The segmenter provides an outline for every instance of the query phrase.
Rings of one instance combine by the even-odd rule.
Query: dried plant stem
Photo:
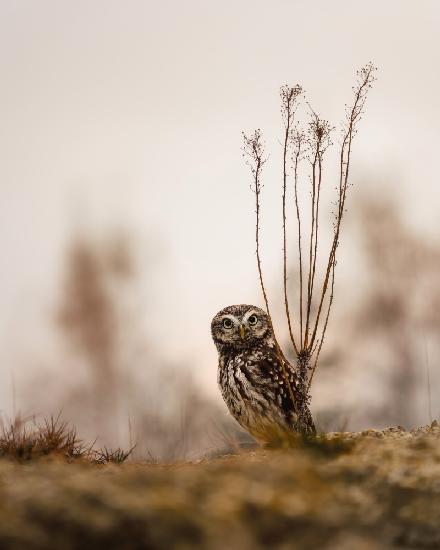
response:
[[[261,264],[260,247],[260,210],[261,176],[262,169],[267,159],[264,156],[264,146],[262,142],[260,130],[257,130],[249,137],[243,133],[244,144],[243,151],[243,155],[246,159],[246,162],[250,167],[253,177],[253,183],[251,188],[255,196],[255,206],[256,220],[255,237],[257,265],[259,277],[260,285],[265,303],[266,311],[270,315],[269,303],[264,283]]]
[[[261,132],[257,129],[250,137],[243,134],[244,142],[243,153],[247,163],[250,167],[253,177],[252,191],[254,192],[255,196],[256,228],[255,234],[256,248],[257,266],[260,284],[267,312],[270,318],[270,313],[269,304],[263,278],[260,254],[260,201],[261,185],[260,178],[262,169],[267,159],[264,158],[264,147],[261,140]],[[286,372],[284,363],[281,364],[284,379],[293,403],[296,403],[287,372]],[[283,360],[287,363],[287,361],[275,336],[275,344]],[[274,329],[272,334],[276,335]]]
[[[312,169],[312,191],[311,214],[311,226],[309,244],[309,255],[308,276],[307,291],[306,314],[306,322],[303,345],[304,350],[308,348],[308,344],[309,330],[311,306],[312,299],[311,286],[311,282],[313,258],[313,240],[315,224],[315,194],[316,190],[315,181],[315,164],[313,164]]]
[[[257,264],[259,275],[260,285],[263,295],[267,312],[270,318],[270,313],[269,304],[264,284],[261,266],[260,252],[259,229],[260,225],[259,223],[260,203],[259,198],[261,187],[260,189],[259,184],[255,183],[255,188],[259,191],[255,193],[256,199],[256,250]],[[284,362],[281,362],[282,372],[283,370],[283,376],[293,403],[296,403],[287,372],[286,373]],[[272,332],[274,335],[275,344],[281,357],[287,362],[281,348],[278,343],[273,325],[272,326]],[[257,164],[259,170],[261,170],[261,158]],[[271,325],[273,321],[270,319]]]
[[[339,238],[342,221],[345,208],[345,203],[348,185],[348,181],[352,146],[353,139],[356,132],[356,124],[360,118],[362,113],[367,93],[373,80],[373,72],[375,69],[371,63],[360,71],[360,78],[358,86],[355,90],[355,99],[352,108],[348,112],[346,128],[343,139],[340,156],[340,168],[338,210],[336,217],[336,225],[332,244],[327,265],[324,281],[310,345],[312,347],[316,337],[323,305],[325,297],[327,293],[332,269],[336,261],[336,253],[339,243]]]
[[[260,231],[260,203],[259,199],[260,191],[258,190],[255,195],[256,197],[256,231],[255,235],[256,245],[256,254],[257,262],[260,284],[264,299],[267,312],[270,316],[269,304],[264,284],[262,270],[261,266],[260,247],[260,241],[259,237]],[[255,187],[258,188],[258,174],[261,168],[261,163],[259,159],[258,164],[258,170],[255,177]]]
[[[311,184],[312,182],[311,207],[311,223],[309,243],[309,256],[308,277],[307,296],[306,319],[306,325],[304,335],[303,346],[304,350],[308,348],[309,329],[311,308],[313,291],[313,281],[314,251],[315,222],[316,210],[316,168],[319,148],[319,144],[317,140],[316,144],[316,148],[313,154]]]
[[[309,125],[308,136],[307,140],[309,152],[309,160],[311,167],[311,222],[309,244],[309,255],[308,288],[306,306],[306,326],[304,332],[303,349],[308,350],[310,355],[314,345],[309,343],[310,331],[311,315],[313,300],[318,244],[319,220],[319,208],[321,195],[321,191],[323,168],[322,169],[323,156],[326,150],[331,144],[330,135],[333,129],[325,120],[319,118],[310,106],[312,114],[312,119]]]
[[[314,237],[315,235],[314,249],[313,264],[311,284],[311,296],[313,296],[313,292],[315,276],[316,272],[316,263],[318,243],[319,219],[319,213],[320,195],[322,179],[322,157],[320,153],[318,156],[318,175],[317,194],[316,203],[315,224]]]
[[[313,367],[311,368],[308,385],[308,390],[310,389],[315,371],[317,366],[322,346],[324,341],[329,319],[334,297],[334,292],[335,270],[335,263],[332,264],[331,289],[327,312],[325,321],[321,337],[318,344],[314,362]]]
[[[294,338],[289,307],[288,293],[287,288],[287,248],[286,225],[286,204],[287,182],[287,162],[288,148],[291,129],[291,125],[293,121],[293,104],[298,93],[296,88],[283,87],[281,91],[281,95],[283,103],[282,107],[285,120],[285,131],[283,151],[283,182],[282,205],[283,237],[283,284],[285,309],[290,339],[296,354],[298,354],[298,348]]]
[[[304,92],[299,85],[294,87],[284,86],[280,89],[281,103],[281,112],[284,124],[282,193],[283,272],[283,285],[284,305],[290,340],[304,381],[304,388],[306,401],[317,366],[327,329],[334,298],[336,258],[349,183],[350,164],[353,140],[357,132],[357,124],[361,118],[367,94],[373,83],[375,67],[370,63],[358,71],[357,85],[353,88],[354,98],[352,106],[346,109],[339,160],[339,184],[336,188],[337,200],[333,233],[322,284],[316,298],[319,235],[320,226],[319,222],[322,186],[324,179],[324,156],[327,149],[332,144],[331,137],[334,128],[316,114],[310,106],[311,116],[307,132],[299,131],[295,118],[297,100]],[[289,303],[288,282],[287,190],[290,172],[293,168],[294,204],[297,222],[297,243],[299,262],[299,337],[295,339],[295,330]],[[256,218],[256,230],[255,234],[257,263],[260,284],[267,311],[270,316],[268,296],[264,285],[260,253],[260,213],[261,171],[265,161],[260,129],[249,137],[244,135],[244,153],[253,176],[252,190],[255,194]],[[311,204],[306,209],[310,217],[310,232],[306,241],[307,256],[303,255],[303,215],[298,198],[299,164],[304,157],[309,161],[311,193]],[[289,169],[287,160],[291,150],[292,164]],[[325,317],[321,322],[325,303],[327,303]],[[306,373],[310,373],[307,386]],[[281,356],[285,358],[277,342]]]
[[[304,135],[298,132],[295,137],[296,146],[297,145],[294,156],[294,191],[296,215],[297,218],[298,242],[299,270],[300,294],[299,300],[300,320],[300,331],[301,339],[302,341],[303,327],[303,272],[302,249],[301,219],[298,197],[298,169],[300,157],[302,152],[301,148]]]

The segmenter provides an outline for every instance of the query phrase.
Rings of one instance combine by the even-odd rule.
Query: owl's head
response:
[[[266,312],[256,306],[248,305],[233,305],[224,308],[218,313],[214,317],[211,324],[211,331],[214,342],[218,350],[221,351],[228,349],[248,349],[264,341],[269,345],[273,339],[273,334],[270,319]]]

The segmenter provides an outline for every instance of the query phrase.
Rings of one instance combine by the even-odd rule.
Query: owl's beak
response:
[[[246,327],[242,324],[240,324],[239,327],[239,331],[241,339],[244,340],[246,335]]]

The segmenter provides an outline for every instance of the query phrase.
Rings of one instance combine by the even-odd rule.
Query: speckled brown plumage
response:
[[[230,412],[243,428],[260,440],[270,440],[270,434],[277,430],[298,432],[307,435],[315,434],[315,429],[308,405],[305,375],[286,361],[276,344],[270,319],[264,311],[252,305],[235,305],[224,308],[214,318],[211,325],[212,335],[219,354],[218,380],[222,395]]]

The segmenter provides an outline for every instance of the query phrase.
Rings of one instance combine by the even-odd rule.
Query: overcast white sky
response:
[[[253,209],[248,174],[241,157],[241,131],[262,127],[272,156],[266,172],[265,257],[268,281],[274,278],[281,247],[278,222],[271,214],[279,209],[279,120],[278,89],[281,84],[302,82],[315,109],[336,124],[342,119],[344,102],[349,101],[355,70],[371,59],[379,68],[379,78],[369,99],[353,158],[354,179],[377,181],[407,204],[409,222],[431,231],[439,229],[438,150],[440,79],[440,4],[436,1],[372,0],[368,2],[271,0],[210,1],[58,0],[0,0],[0,354],[3,380],[45,351],[48,317],[59,280],[65,242],[80,223],[99,233],[118,225],[132,230],[142,248],[156,248],[154,300],[148,330],[169,358],[193,361],[208,381],[215,382],[216,353],[210,341],[209,326],[212,315],[226,304],[259,301],[253,250]]]

